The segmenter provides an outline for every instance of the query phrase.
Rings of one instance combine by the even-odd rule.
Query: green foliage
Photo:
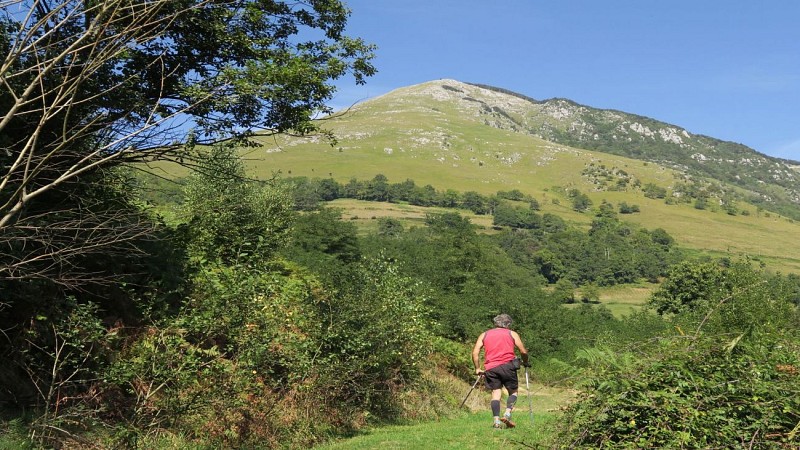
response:
[[[493,224],[497,226],[506,226],[514,228],[529,229],[534,229],[541,228],[542,224],[542,218],[539,214],[535,213],[533,209],[527,208],[514,207],[505,203],[500,203],[494,209],[493,220]]]
[[[474,191],[468,191],[463,194],[462,198],[461,207],[465,208],[470,210],[476,214],[486,214],[488,211],[487,199],[480,194]]]
[[[313,268],[323,265],[329,260],[334,259],[340,262],[354,262],[360,257],[360,251],[356,234],[356,226],[349,222],[344,222],[340,220],[341,211],[330,208],[325,208],[320,211],[304,214],[297,218],[291,234],[291,243],[284,253],[292,259],[302,263],[307,266]]]
[[[335,277],[336,291],[319,313],[324,315],[325,338],[321,351],[335,367],[335,373],[343,382],[338,387],[340,401],[360,407],[369,407],[375,412],[390,412],[394,407],[391,402],[393,392],[404,384],[419,378],[422,368],[428,365],[424,359],[432,352],[433,329],[427,299],[428,292],[420,283],[400,273],[397,265],[379,257],[348,268]]]
[[[553,299],[558,302],[565,303],[574,303],[575,299],[575,292],[574,294],[575,287],[572,282],[565,278],[563,278],[558,280],[555,284],[552,294]]]
[[[635,213],[640,212],[640,208],[638,205],[634,204],[629,205],[628,203],[623,201],[618,205],[620,214],[631,214]]]
[[[314,211],[319,209],[322,205],[323,195],[319,180],[310,181],[303,178],[293,178],[285,181],[293,197],[294,209],[301,211]],[[335,195],[333,198],[337,198]]]
[[[276,186],[261,186],[245,178],[244,167],[230,146],[223,145],[214,146],[199,170],[187,179],[185,191],[184,213],[187,223],[186,228],[189,257],[196,261],[218,261],[231,264],[236,261],[260,261],[268,258],[283,244],[292,224],[291,200],[287,192]]]
[[[725,293],[730,291],[723,286],[724,282],[723,269],[718,264],[711,262],[700,263],[689,261],[684,261],[671,269],[667,279],[652,296],[648,302],[660,314],[680,313],[694,308],[707,307]]]
[[[515,201],[520,201],[524,200],[525,196],[519,189],[514,189],[510,191],[498,191],[496,195],[498,198]]]
[[[0,242],[11,249],[0,271],[3,280],[48,279],[69,288],[115,278],[92,266],[92,258],[103,253],[136,253],[139,247],[125,244],[148,233],[151,224],[107,193],[115,190],[107,173],[125,162],[164,160],[190,163],[195,143],[212,143],[229,137],[248,138],[254,130],[294,130],[304,133],[318,129],[311,114],[330,110],[326,103],[336,91],[332,81],[351,74],[359,84],[376,71],[370,63],[373,47],[343,34],[349,11],[339,0],[320,0],[299,6],[291,2],[266,0],[222,2],[112,0],[100,2],[69,1],[17,2],[16,12],[3,17],[0,45],[4,50],[3,76],[7,79],[0,91],[0,186]],[[197,129],[187,134],[179,124],[192,123]]]
[[[107,381],[122,391],[124,400],[119,399],[111,406],[124,416],[127,427],[126,433],[145,432],[157,428],[168,428],[175,425],[184,414],[211,402],[211,395],[201,392],[213,385],[213,380],[219,380],[225,369],[219,350],[215,347],[203,348],[186,339],[187,331],[176,327],[150,328],[120,352],[117,359],[107,372]]]
[[[650,232],[643,229],[633,230],[614,216],[595,218],[588,234],[574,227],[569,227],[555,216],[546,214],[542,217],[540,229],[500,234],[495,238],[516,263],[539,273],[553,284],[564,277],[576,284],[590,282],[602,285],[633,282],[642,277],[654,281],[666,274],[667,268],[682,258],[681,254],[675,247],[673,238],[660,228]],[[498,208],[498,214],[503,208]]]
[[[797,445],[797,436],[792,431],[800,417],[800,403],[794,393],[798,387],[796,341],[792,348],[769,348],[779,342],[785,345],[788,341],[771,339],[739,347],[738,351],[731,353],[718,346],[695,346],[688,352],[686,340],[669,340],[653,350],[663,357],[606,353],[602,361],[593,361],[595,374],[586,387],[586,393],[567,413],[569,421],[561,437],[579,448],[613,447],[618,448],[747,448],[751,447],[768,448]]]
[[[124,395],[116,407],[124,413],[127,434],[119,437],[127,442],[141,438],[158,428],[174,430],[213,447],[249,447],[260,445],[274,446],[281,442],[306,447],[337,426],[336,420],[350,421],[353,412],[341,407],[323,407],[331,416],[297,417],[313,403],[319,408],[332,402],[334,388],[343,382],[328,372],[329,356],[319,354],[325,338],[322,327],[323,319],[317,312],[328,308],[324,291],[316,278],[294,265],[275,261],[255,269],[244,265],[226,266],[207,263],[195,275],[192,291],[179,314],[157,328],[153,327],[133,338],[109,372],[109,379],[123,390]],[[301,423],[308,435],[286,426],[286,420]],[[268,412],[281,411],[279,415]]]
[[[432,345],[432,328],[425,305],[425,293],[415,281],[400,275],[392,264],[381,260],[346,266],[335,283],[337,289],[327,288],[306,270],[292,264],[274,261],[255,269],[244,265],[226,266],[207,263],[195,275],[192,292],[179,314],[167,324],[149,329],[131,341],[110,370],[107,379],[124,390],[116,407],[124,411],[129,437],[120,436],[126,443],[144,436],[155,427],[177,430],[202,442],[222,447],[286,443],[304,447],[332,432],[355,423],[366,408],[380,421],[404,413],[397,399],[420,375]]]
[[[671,328],[663,328],[656,339],[633,339],[625,343],[619,340],[609,348],[588,350],[582,354],[591,371],[583,386],[584,394],[568,410],[558,440],[572,443],[572,448],[678,448],[687,447],[718,448],[791,448],[799,443],[796,426],[800,418],[800,401],[795,394],[800,387],[799,364],[800,337],[796,332],[800,317],[792,302],[784,281],[761,273],[744,264],[738,264],[726,269],[684,266],[672,276],[689,278],[687,283],[675,282],[673,286],[685,285],[688,291],[696,292],[698,275],[715,277],[726,286],[723,298],[711,291],[716,302],[696,303],[673,316]],[[644,314],[638,320],[653,321]]]
[[[586,194],[582,193],[576,189],[573,189],[568,192],[568,195],[571,200],[572,210],[579,212],[584,212],[590,209],[592,205],[592,202]]]
[[[378,219],[378,229],[377,233],[381,236],[391,237],[400,235],[404,231],[402,223],[398,219],[384,217]]]
[[[182,314],[179,318],[178,325],[189,332],[192,341],[217,347],[245,368],[255,370],[272,380],[276,387],[296,381],[307,373],[316,343],[312,331],[318,327],[320,321],[313,313],[317,299],[314,293],[317,288],[314,280],[292,270],[290,266],[284,267],[279,263],[264,266],[259,270],[250,270],[240,266],[229,267],[208,265],[195,277],[193,294],[187,300]]]
[[[537,274],[538,268],[535,258],[516,261],[492,238],[478,234],[468,222],[456,215],[429,217],[429,228],[414,228],[392,238],[370,237],[364,240],[364,254],[375,254],[380,252],[401,263],[400,267],[404,273],[426,284],[431,290],[429,301],[432,314],[438,323],[437,334],[461,342],[474,342],[475,337],[491,325],[491,318],[502,312],[509,313],[515,320],[514,327],[523,337],[531,353],[537,357],[545,355],[569,359],[574,350],[596,340],[607,331],[615,328],[616,322],[607,310],[586,305],[586,308],[566,309],[541,288],[542,280]],[[504,244],[527,246],[520,230],[504,233]]]
[[[103,370],[108,359],[107,351],[113,346],[116,335],[107,332],[98,316],[97,305],[91,303],[79,304],[75,298],[70,297],[59,303],[59,310],[51,309],[53,317],[39,316],[26,328],[24,341],[20,342],[21,363],[38,395],[35,404],[39,414],[31,423],[31,438],[40,445],[52,445],[63,438],[63,430],[68,433],[93,424],[96,419],[95,402],[86,391],[97,382],[93,377]]]
[[[585,285],[580,288],[581,294],[581,301],[584,302],[594,303],[599,302],[599,290],[597,286],[591,283]]]
[[[652,183],[646,183],[643,188],[644,196],[647,198],[658,199],[662,199],[666,197],[667,193],[667,189]]]

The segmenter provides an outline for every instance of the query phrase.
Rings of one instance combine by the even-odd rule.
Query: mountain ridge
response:
[[[616,113],[639,118],[648,121],[655,121],[673,127],[678,128],[689,133],[687,129],[679,125],[665,122],[655,118],[612,108],[598,108],[583,104],[565,97],[554,97],[542,100],[539,100],[517,92],[500,87],[487,84],[468,82],[463,83],[478,87],[503,93],[527,100],[535,104],[544,104],[551,102],[562,101],[578,107],[583,107],[603,112]],[[746,145],[732,141],[727,141],[705,134],[692,132],[691,134],[696,136],[743,146],[763,157],[800,167],[800,161],[784,158],[774,157],[766,154]]]
[[[742,144],[722,140],[701,134],[694,134],[682,127],[637,114],[617,110],[593,108],[568,99],[558,97],[546,100],[540,100],[502,88],[476,83],[467,83],[449,79],[440,79],[398,89],[365,102],[388,97],[407,95],[427,95],[441,101],[449,96],[451,100],[462,105],[466,102],[474,103],[473,113],[483,117],[483,124],[537,137],[554,143],[662,164],[696,177],[706,177],[734,185],[751,192],[749,202],[800,221],[800,162],[768,156]],[[481,90],[489,95],[477,93],[476,89]]]

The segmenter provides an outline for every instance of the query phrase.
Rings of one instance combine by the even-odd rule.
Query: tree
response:
[[[520,228],[519,217],[519,212],[513,207],[505,203],[502,203],[496,207],[493,216],[493,225],[498,226],[507,226],[515,228]]]
[[[441,206],[449,208],[454,208],[458,205],[461,200],[461,195],[458,191],[451,189],[447,189],[442,195],[442,204]]]
[[[359,181],[353,176],[343,188],[343,194],[345,198],[363,199],[365,195],[365,184]]]
[[[294,200],[294,207],[299,211],[313,211],[319,209],[322,199],[318,179],[310,180],[304,176],[288,180],[287,186],[291,189]]]
[[[197,261],[217,261],[223,264],[254,262],[259,263],[268,259],[284,244],[294,222],[291,195],[279,186],[261,186],[245,177],[244,164],[236,157],[234,148],[224,145],[218,145],[213,148],[201,171],[191,176],[187,185],[185,194],[184,213],[188,226],[184,227],[187,235],[189,257]]]
[[[415,187],[411,193],[409,200],[410,203],[414,205],[425,206],[430,206],[434,204],[437,197],[437,193],[435,189],[432,185],[426,185],[422,187]]]
[[[31,0],[11,0],[1,4],[5,11],[0,39],[5,56],[0,65],[0,147],[0,235],[5,247],[14,247],[16,241],[25,239],[25,230],[59,220],[51,210],[53,205],[63,205],[62,211],[75,211],[82,186],[105,168],[127,161],[173,159],[188,163],[192,144],[232,137],[242,139],[259,130],[311,132],[317,128],[311,120],[315,111],[330,111],[325,103],[335,93],[331,81],[351,73],[358,84],[373,73],[371,46],[343,34],[349,12],[339,0],[322,0],[306,3],[272,0],[112,0],[99,2]],[[32,253],[28,245],[28,258],[60,258],[85,245],[79,240]],[[59,277],[59,273],[17,272],[14,277]],[[83,231],[96,225],[76,215],[69,219]],[[12,269],[0,265],[0,277],[7,277]],[[110,239],[111,245],[119,245],[120,239]],[[97,228],[114,231],[113,227]]]
[[[330,201],[334,200],[338,198],[342,195],[342,187],[339,183],[332,179],[329,178],[320,180],[319,185],[319,193],[322,200],[326,201]]]
[[[666,188],[661,187],[652,183],[647,183],[643,188],[644,196],[647,198],[658,199],[662,199],[666,197],[667,192]]]
[[[466,191],[462,196],[462,202],[461,206],[472,211],[476,214],[486,214],[488,211],[487,203],[488,201],[485,197],[478,193],[474,191]]]
[[[639,206],[634,204],[630,205],[629,206],[625,201],[619,203],[619,213],[622,214],[630,214],[638,212],[640,212],[640,208]]]
[[[586,194],[582,193],[576,189],[572,189],[568,194],[571,199],[572,206],[573,210],[579,212],[583,212],[588,210],[592,207],[592,202]]]
[[[317,212],[306,214],[298,218],[292,234],[293,238],[289,253],[297,260],[312,268],[327,260],[333,259],[343,262],[352,262],[358,260],[360,256],[356,226],[351,222],[341,221],[341,210],[330,208],[324,208]]]
[[[595,303],[599,302],[600,295],[599,288],[593,283],[588,283],[580,288],[581,294],[581,301],[585,303]]]
[[[390,189],[387,177],[382,174],[377,174],[372,180],[367,183],[367,199],[374,201],[385,201],[389,200]]]
[[[566,278],[560,278],[555,284],[552,294],[551,294],[553,299],[558,302],[571,304],[575,302],[574,293],[574,284]]]
[[[713,300],[718,300],[721,292],[725,292],[724,283],[724,270],[717,264],[712,262],[700,263],[687,261],[677,265],[670,270],[668,278],[650,298],[647,303],[656,309],[659,314],[680,313],[710,304]]]
[[[400,235],[404,230],[402,223],[397,219],[389,217],[383,217],[378,219],[378,228],[377,233],[379,236],[390,237],[396,237]]]

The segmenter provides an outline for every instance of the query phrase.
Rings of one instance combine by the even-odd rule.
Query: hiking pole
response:
[[[526,387],[529,404],[529,412],[531,424],[533,424],[534,420],[532,406],[532,398],[530,393],[528,368],[526,365],[525,369]]]
[[[468,393],[460,404],[459,409],[464,406],[464,405],[471,393],[475,388],[484,374],[480,374],[482,375],[479,375],[475,382],[472,386]]]

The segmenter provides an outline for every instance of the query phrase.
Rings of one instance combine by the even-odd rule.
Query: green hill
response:
[[[688,133],[679,127],[622,112],[594,109],[561,99],[538,101],[508,91],[449,80],[437,80],[396,90],[321,121],[322,128],[332,131],[338,140],[334,145],[319,136],[300,137],[281,135],[260,138],[263,147],[242,150],[255,177],[267,178],[278,172],[287,177],[332,178],[344,184],[353,177],[363,181],[383,173],[393,184],[410,178],[419,186],[430,185],[439,190],[475,191],[485,195],[516,189],[537,199],[544,212],[555,213],[572,222],[588,226],[593,215],[573,211],[566,193],[574,189],[586,194],[596,205],[605,200],[617,206],[622,202],[639,205],[640,213],[624,215],[622,219],[648,228],[664,228],[684,247],[714,254],[741,255],[757,258],[775,270],[800,272],[800,227],[791,217],[800,217],[797,200],[798,182],[796,169],[787,162],[764,156],[746,147]]]

